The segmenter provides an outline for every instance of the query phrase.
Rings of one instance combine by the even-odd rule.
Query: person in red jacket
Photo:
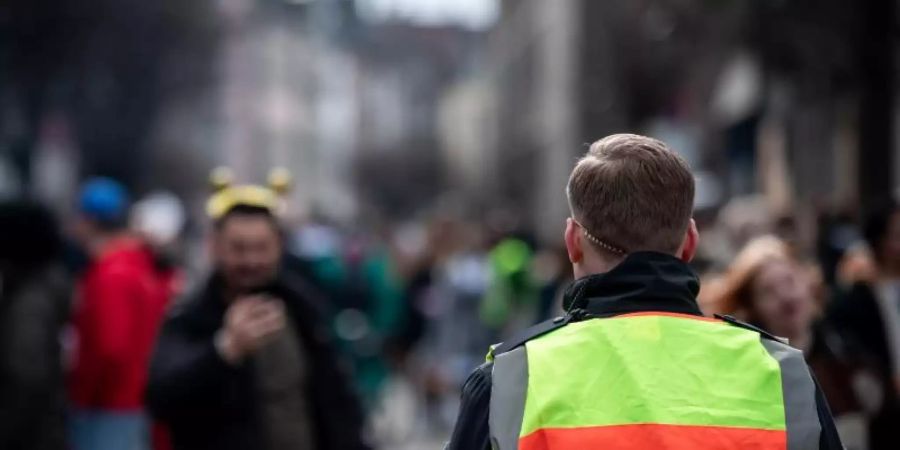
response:
[[[73,320],[74,340],[74,361],[68,384],[71,408],[70,442],[74,450],[143,450],[149,447],[149,429],[144,411],[143,394],[147,380],[148,364],[169,294],[156,269],[153,256],[142,241],[127,232],[128,196],[121,184],[109,179],[93,179],[85,185],[81,194],[75,234],[92,260],[79,281]]]

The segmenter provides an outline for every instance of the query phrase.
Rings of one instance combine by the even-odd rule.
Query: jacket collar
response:
[[[695,315],[702,316],[696,300],[700,285],[698,277],[688,265],[673,256],[654,252],[637,252],[628,255],[621,263],[608,272],[584,277],[574,282],[566,291],[563,302],[564,308],[570,312],[580,311],[582,315],[593,317],[608,317],[623,314],[645,312],[662,312]]]

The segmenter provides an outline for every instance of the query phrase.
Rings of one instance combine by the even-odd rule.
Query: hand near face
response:
[[[876,282],[878,277],[878,266],[867,249],[861,248],[850,248],[841,259],[837,268],[837,273],[838,281],[844,286],[849,286],[855,283],[860,282],[870,284]]]
[[[237,299],[231,304],[226,312],[223,326],[216,338],[216,346],[223,359],[232,364],[236,364],[251,355],[271,341],[285,326],[285,316],[283,303],[279,300],[267,298],[260,296],[245,296]]]

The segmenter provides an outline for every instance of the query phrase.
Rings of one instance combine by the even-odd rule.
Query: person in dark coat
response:
[[[47,210],[35,204],[15,201],[0,204],[0,450],[64,450],[65,446],[65,392],[61,352],[60,333],[70,313],[71,283],[61,263],[62,243],[55,221]]]
[[[257,188],[254,195],[246,196],[239,190],[225,193],[224,207],[209,210],[215,221],[213,247],[216,269],[202,288],[178,307],[162,328],[151,367],[147,401],[152,415],[170,426],[174,450],[216,449],[223,450],[267,449],[272,450],[362,450],[368,448],[362,437],[363,418],[360,406],[336,357],[320,315],[315,290],[300,278],[282,269],[283,244],[274,210],[277,202]]]
[[[900,429],[897,425],[900,421],[900,206],[892,201],[875,210],[867,217],[864,232],[874,266],[871,274],[859,277],[838,294],[828,316],[829,320],[848,343],[855,354],[866,363],[877,376],[881,393],[880,403],[871,419],[869,429],[869,450],[895,449],[900,438]]]

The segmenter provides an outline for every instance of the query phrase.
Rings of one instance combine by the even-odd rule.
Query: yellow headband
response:
[[[208,216],[214,220],[218,220],[235,207],[240,206],[250,206],[265,209],[276,215],[280,213],[283,205],[282,196],[289,190],[291,183],[291,178],[289,173],[286,169],[280,168],[273,169],[270,173],[268,181],[269,186],[255,185],[242,185],[232,186],[233,175],[228,168],[217,168],[211,173],[210,180],[216,192],[208,200],[206,208]]]

